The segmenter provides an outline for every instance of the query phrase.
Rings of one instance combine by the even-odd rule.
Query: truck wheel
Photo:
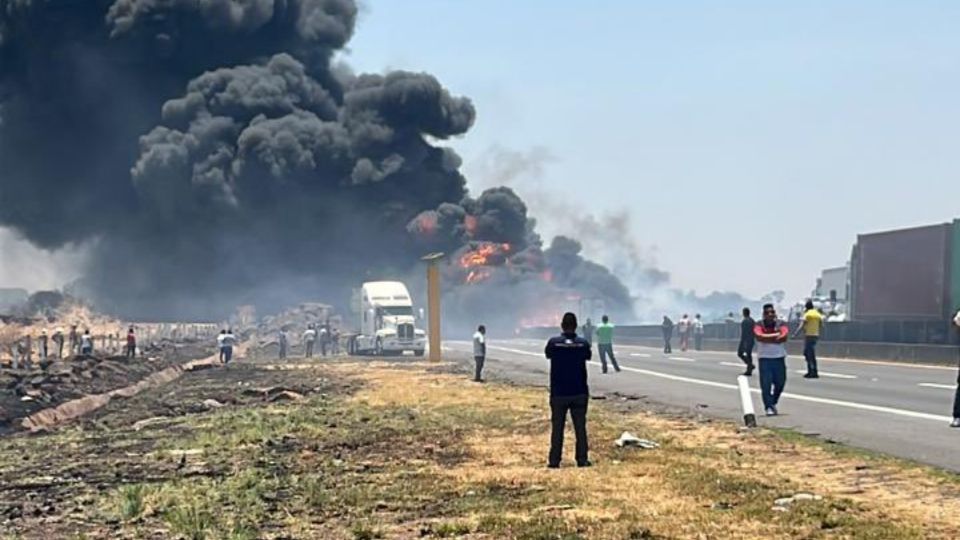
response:
[[[378,356],[383,356],[384,354],[382,342],[380,338],[377,338],[375,346],[375,355]]]

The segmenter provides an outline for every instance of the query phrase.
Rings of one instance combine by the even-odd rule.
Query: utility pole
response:
[[[428,313],[429,321],[428,325],[429,343],[429,361],[438,363],[441,359],[441,303],[440,299],[441,293],[439,267],[438,263],[443,257],[444,253],[432,253],[422,258],[427,264]]]

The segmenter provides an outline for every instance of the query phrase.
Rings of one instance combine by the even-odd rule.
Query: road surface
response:
[[[958,368],[839,359],[820,359],[820,380],[802,379],[805,363],[802,357],[789,357],[788,362],[788,382],[779,406],[780,417],[763,417],[756,372],[750,381],[760,425],[788,428],[850,445],[910,459],[960,472],[960,429],[949,429]],[[616,392],[644,396],[651,401],[716,417],[742,421],[736,377],[744,371],[744,366],[734,354],[722,352],[676,352],[668,355],[657,349],[638,346],[615,346],[617,357],[623,372],[602,375],[595,350],[589,377],[591,392],[595,394]],[[537,340],[489,341],[487,365],[506,378],[523,382],[534,380],[547,381],[547,363],[543,355],[544,342]],[[473,346],[467,342],[448,341],[443,345],[449,350],[469,353]]]

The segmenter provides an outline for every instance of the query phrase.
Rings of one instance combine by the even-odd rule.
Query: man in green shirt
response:
[[[614,326],[609,321],[609,317],[605,314],[602,318],[602,323],[596,328],[597,344],[598,352],[600,356],[603,373],[608,373],[607,366],[606,357],[609,356],[612,366],[617,373],[621,371],[615,358],[613,351],[613,332]]]

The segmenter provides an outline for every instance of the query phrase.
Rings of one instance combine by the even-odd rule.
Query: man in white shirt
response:
[[[88,328],[80,339],[81,355],[86,356],[91,356],[93,353],[93,339]]]
[[[228,329],[222,339],[222,355],[224,364],[228,364],[232,359],[233,349],[237,342],[237,340],[231,329]]]
[[[700,351],[702,350],[704,334],[704,325],[701,319],[701,314],[696,314],[693,322],[692,329],[694,337],[695,350]]]
[[[473,349],[475,361],[475,382],[483,382],[481,375],[485,360],[486,351],[485,334],[485,326],[481,324],[473,336]]]
[[[226,329],[222,329],[220,334],[218,334],[216,341],[219,354],[219,362],[224,363],[225,350],[224,349],[224,339],[226,335]]]
[[[303,339],[305,351],[305,358],[311,358],[313,353],[314,344],[317,337],[317,333],[315,329],[313,324],[309,324],[307,329],[303,335]]]
[[[681,351],[686,351],[689,345],[689,337],[692,324],[687,314],[684,314],[680,321],[676,325],[679,337]]]

